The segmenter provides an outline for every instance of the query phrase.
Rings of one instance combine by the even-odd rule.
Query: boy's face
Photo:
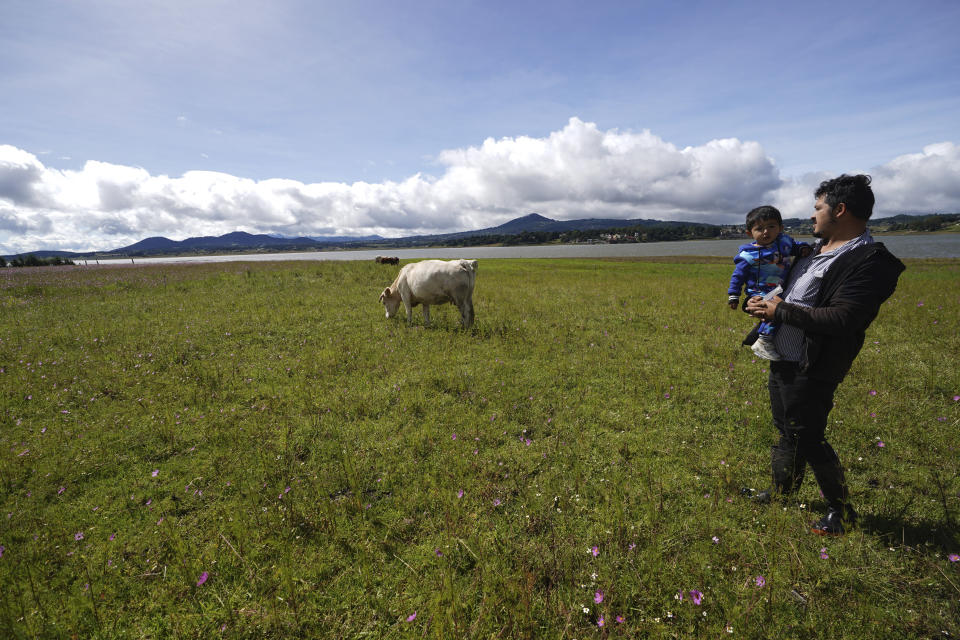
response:
[[[753,238],[755,243],[761,246],[765,246],[771,244],[782,231],[783,225],[775,220],[762,220],[755,223],[749,230]]]

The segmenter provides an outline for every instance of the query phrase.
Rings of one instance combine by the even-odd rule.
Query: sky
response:
[[[774,203],[786,217],[809,217],[817,183],[841,173],[870,173],[877,198],[876,216],[960,211],[960,3],[953,0],[905,2],[613,1],[327,0],[2,0],[0,9],[0,254],[39,250],[109,250],[157,235],[175,239],[240,231],[281,235],[378,235],[396,237],[491,227],[532,212],[560,220],[591,217],[737,223],[755,206]]]

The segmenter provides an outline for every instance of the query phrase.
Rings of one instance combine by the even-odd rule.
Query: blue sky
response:
[[[491,226],[535,210],[549,217],[650,217],[727,222],[739,220],[752,205],[773,201],[788,215],[807,215],[812,184],[829,175],[863,171],[875,174],[879,214],[960,209],[960,85],[960,3],[594,2],[407,2],[93,1],[4,0],[0,10],[0,252],[47,248],[113,248],[152,234],[178,238],[240,229],[292,235],[330,233],[399,235]]]

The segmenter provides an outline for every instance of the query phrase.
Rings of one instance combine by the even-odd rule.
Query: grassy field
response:
[[[807,532],[824,507],[810,473],[797,505],[762,509],[737,496],[740,486],[765,487],[773,433],[766,397],[766,366],[739,344],[751,321],[726,307],[729,261],[481,260],[475,292],[476,325],[464,332],[451,305],[435,308],[433,327],[386,320],[376,298],[397,268],[353,261],[0,270],[0,638],[290,638],[621,638],[652,637],[831,638],[939,638],[960,636],[960,366],[960,260],[910,261],[896,293],[868,332],[866,346],[838,394],[828,433],[846,466],[862,524],[843,539],[822,539]]]

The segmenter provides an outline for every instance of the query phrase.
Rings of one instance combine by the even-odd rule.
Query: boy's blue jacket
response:
[[[782,283],[789,269],[791,257],[798,257],[802,248],[811,246],[807,243],[796,241],[786,234],[780,233],[771,245],[759,246],[753,243],[741,245],[734,259],[735,266],[728,291],[730,297],[738,297],[745,286],[748,297],[763,295]]]

